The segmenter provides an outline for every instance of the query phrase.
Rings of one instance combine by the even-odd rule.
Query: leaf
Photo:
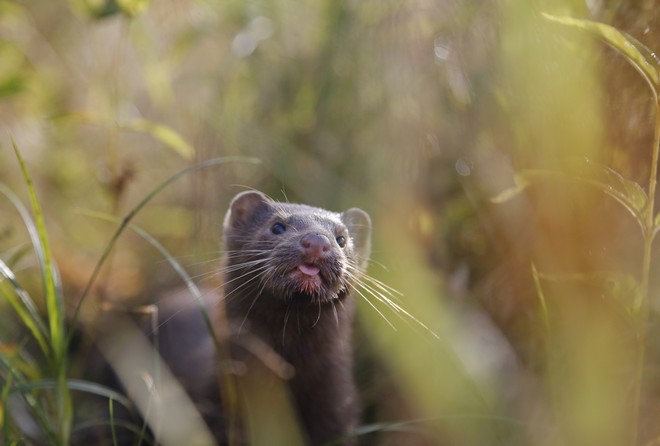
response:
[[[144,119],[136,119],[128,122],[119,124],[119,129],[145,133],[161,142],[187,160],[191,160],[195,154],[195,148],[185,140],[178,132],[167,126]],[[74,123],[91,124],[103,126],[115,125],[114,120],[95,111],[83,110],[52,116],[52,119],[67,123]]]
[[[14,309],[23,323],[29,330],[37,341],[40,347],[45,354],[49,356],[51,352],[50,347],[47,341],[47,330],[32,300],[27,292],[18,284],[13,273],[4,262],[0,259],[0,277],[3,277],[9,281],[13,289],[9,291],[0,279],[0,295],[4,296]],[[15,296],[18,296],[20,300],[17,300]]]
[[[658,231],[660,231],[660,213],[656,215],[654,219],[654,224],[653,228],[652,239],[654,238]]]
[[[601,172],[606,184],[613,187],[627,199],[629,204],[638,212],[643,213],[648,203],[648,197],[645,191],[639,184],[624,177],[612,168],[601,166]]]
[[[565,25],[578,28],[588,32],[598,37],[623,55],[627,60],[646,80],[653,92],[656,99],[658,95],[657,89],[660,84],[660,76],[658,70],[660,66],[660,60],[650,49],[633,37],[609,25],[593,21],[577,19],[566,16],[556,16],[542,12],[543,17],[551,21]]]
[[[47,438],[44,442],[51,444],[61,444],[52,428],[52,415],[48,413],[47,406],[40,401],[31,393],[20,393],[20,396],[31,414]],[[15,383],[6,391],[10,394],[15,386],[26,382],[26,377],[21,373],[20,369],[26,367],[22,364],[27,364],[24,360],[20,359],[17,355],[13,354],[9,357],[2,351],[0,351],[0,368],[3,368],[8,372],[4,375]],[[21,346],[15,350],[22,351]]]
[[[181,135],[169,127],[143,119],[138,119],[125,124],[121,127],[136,131],[144,132],[149,134],[179,154],[184,158],[189,160],[193,158],[195,151],[192,145],[185,141]]]
[[[13,289],[13,292],[6,290],[4,286],[0,285],[0,290],[18,314],[22,321],[28,328],[38,342],[44,353],[48,357],[52,354],[51,346],[47,343],[48,331],[33,301],[29,295],[18,283],[12,271],[7,264],[0,260],[0,276],[5,277],[10,283]],[[37,228],[27,210],[23,205],[15,194],[4,185],[0,183],[0,193],[5,195],[17,210],[25,225],[32,240],[35,249],[39,256],[39,245]],[[21,302],[13,300],[14,293],[20,298]]]
[[[66,381],[67,387],[71,390],[79,391],[104,397],[115,401],[121,404],[132,411],[133,406],[129,399],[114,390],[110,388],[93,382],[81,380],[70,379]],[[50,379],[33,381],[18,384],[13,387],[10,393],[17,392],[21,393],[39,389],[56,389],[58,383],[54,380]]]
[[[64,444],[69,444],[73,415],[73,405],[68,387],[66,386],[67,362],[66,354],[67,340],[64,323],[65,316],[59,275],[51,254],[43,216],[33,183],[25,163],[15,142],[12,140],[13,147],[28,189],[32,210],[34,214],[37,238],[31,233],[32,241],[38,256],[44,290],[50,333],[50,339],[53,356],[53,370],[58,384],[56,391],[58,438]]]
[[[532,169],[524,170],[516,174],[515,179],[516,186],[501,193],[491,200],[496,203],[501,203],[511,199],[531,185],[552,181],[575,182],[595,187],[616,200],[632,215],[642,231],[644,231],[644,220],[643,216],[648,202],[648,197],[643,188],[636,183],[627,179],[611,168],[597,164],[588,160],[571,171]]]
[[[547,329],[550,323],[550,319],[547,305],[547,301],[540,280],[540,275],[535,265],[532,263],[532,272],[534,283],[535,288],[541,304],[541,309],[545,327]]]
[[[64,337],[64,316],[59,275],[54,265],[46,232],[44,219],[31,177],[16,144],[12,140],[14,150],[27,186],[34,216],[34,226],[29,230],[34,248],[37,254],[42,275],[51,341],[56,362],[63,360],[65,352]]]
[[[127,15],[131,17],[137,15],[145,10],[149,4],[149,0],[115,0],[123,12]]]
[[[529,182],[521,175],[516,174],[514,177],[514,181],[515,185],[512,187],[503,191],[496,196],[490,199],[494,203],[501,204],[511,200],[516,197],[520,194],[529,186]]]
[[[11,388],[13,377],[11,373],[6,377],[2,391],[0,394],[0,425],[2,426],[3,434],[3,439],[2,444],[10,444],[9,439],[8,414],[7,405],[9,392]]]

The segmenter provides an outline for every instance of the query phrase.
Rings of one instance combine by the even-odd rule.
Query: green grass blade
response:
[[[32,239],[39,258],[39,263],[41,269],[50,334],[51,347],[53,352],[53,360],[52,367],[58,384],[56,389],[57,415],[60,442],[65,445],[69,443],[73,414],[73,405],[67,384],[66,337],[64,322],[65,318],[59,274],[55,266],[50,249],[43,216],[34,185],[23,158],[15,142],[12,141],[13,148],[21,169],[24,180],[27,186],[37,232],[37,238]]]
[[[22,300],[32,319],[31,323],[27,324],[25,319],[23,320],[30,328],[34,336],[38,339],[42,336],[47,336],[47,329],[42,318],[32,300],[15,281],[15,277],[7,265],[3,262],[2,264],[7,268],[0,268],[0,274],[4,275],[12,284],[17,293]],[[33,245],[35,251],[40,259],[43,259],[42,251],[37,228],[28,211],[15,194],[3,184],[0,184],[0,193],[6,196],[19,213],[27,230]],[[53,353],[50,347],[46,347],[41,341],[40,345],[48,358]],[[40,337],[31,327],[36,326],[42,334]]]
[[[611,26],[601,23],[588,20],[582,20],[564,16],[556,16],[542,12],[543,17],[551,21],[586,31],[599,38],[623,55],[626,59],[645,79],[652,90],[655,98],[657,98],[660,84],[660,76],[658,68],[660,67],[660,61],[653,52],[635,38]]]
[[[78,424],[74,427],[73,432],[79,432],[86,429],[103,426],[110,426],[111,421],[106,419],[98,419],[96,420],[88,421]],[[129,422],[121,420],[114,420],[113,425],[116,428],[120,428],[131,432],[140,438],[142,431],[141,427]],[[154,444],[150,438],[146,436],[135,442],[136,445],[146,444],[150,445]]]
[[[113,400],[112,398],[108,400],[109,407],[110,425],[111,430],[112,442],[113,446],[117,446],[117,439],[115,426],[114,409]]]
[[[83,392],[107,398],[115,401],[130,410],[133,410],[133,405],[130,400],[122,395],[118,392],[110,388],[93,382],[82,380],[68,379],[67,386],[70,390]],[[52,379],[46,379],[19,383],[14,387],[13,392],[28,392],[34,390],[56,389],[57,385],[56,381]]]
[[[6,378],[5,384],[0,395],[0,421],[2,424],[2,436],[3,440],[2,444],[10,444],[9,437],[9,430],[8,407],[8,398],[12,383],[12,374],[9,372]]]
[[[5,368],[7,377],[14,383],[7,391],[8,395],[18,393],[28,409],[34,420],[48,439],[50,444],[56,445],[61,443],[53,429],[52,419],[47,412],[47,404],[37,398],[30,392],[13,392],[16,386],[27,382],[26,376],[20,371],[21,365],[17,363],[17,359],[8,357],[4,352],[0,352],[0,368]],[[21,351],[21,348],[17,348],[16,351]]]
[[[533,279],[538,298],[541,305],[541,311],[543,318],[544,325],[546,330],[549,330],[550,325],[548,308],[546,299],[540,279],[540,276],[534,264],[531,265]]]
[[[121,234],[139,211],[164,189],[179,178],[191,172],[214,166],[240,162],[251,164],[260,164],[259,160],[255,158],[245,157],[224,157],[212,159],[190,166],[179,171],[167,179],[145,196],[141,202],[127,214],[116,231],[111,238],[95,267],[89,280],[77,304],[72,320],[75,325],[82,305],[89,293],[99,274],[101,269]]]
[[[191,160],[195,154],[195,150],[192,145],[187,142],[181,135],[169,127],[157,123],[142,119],[137,119],[121,126],[124,128],[135,131],[148,133],[153,137],[161,142],[187,160]]]
[[[18,147],[13,141],[13,147],[28,189],[31,204],[34,215],[37,237],[31,236],[36,251],[38,256],[41,269],[52,346],[56,362],[62,361],[65,354],[64,316],[59,275],[54,266],[46,232],[44,219],[32,180]]]
[[[219,347],[219,342],[214,332],[213,325],[202,296],[201,292],[193,280],[182,265],[167,250],[161,243],[144,230],[138,226],[133,224],[129,224],[129,228],[135,232],[155,248],[162,255],[184,282],[187,288],[199,306],[203,316],[206,327],[213,338],[217,349]],[[117,218],[108,214],[92,212],[82,212],[83,214],[110,222],[118,222]]]
[[[4,262],[0,258],[0,275],[7,279],[10,283],[13,289],[9,290],[7,286],[0,280],[0,293],[10,304],[14,309],[23,323],[30,331],[47,357],[50,356],[51,348],[47,338],[47,330],[40,316],[29,295],[20,285],[16,280],[12,272]],[[17,295],[20,299],[15,299]]]
[[[24,256],[30,252],[31,248],[29,243],[24,243],[6,252],[7,256],[6,264],[11,267],[18,264]]]

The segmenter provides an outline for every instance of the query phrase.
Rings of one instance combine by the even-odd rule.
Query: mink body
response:
[[[370,248],[370,221],[366,212],[353,208],[340,214],[305,205],[274,202],[258,192],[243,192],[233,199],[224,221],[224,306],[227,318],[230,322],[235,356],[251,367],[260,360],[240,346],[255,338],[263,342],[293,367],[293,376],[289,382],[295,408],[308,442],[314,446],[349,435],[356,426],[358,415],[357,397],[352,375],[352,356],[351,337],[354,303],[351,293],[368,260]]]

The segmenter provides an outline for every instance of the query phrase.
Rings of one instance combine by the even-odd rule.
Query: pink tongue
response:
[[[319,268],[314,266],[303,264],[299,264],[298,269],[304,274],[310,276],[314,276],[318,274],[319,272]]]

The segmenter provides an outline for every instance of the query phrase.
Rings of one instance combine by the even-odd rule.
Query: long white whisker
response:
[[[246,313],[244,318],[239,327],[238,331],[238,335],[240,336],[242,329],[248,318],[249,314],[256,303],[260,296],[260,294],[256,294],[256,295]]]
[[[339,327],[339,321],[338,312],[336,306],[336,301],[332,299],[331,303],[334,316],[336,323],[338,329]],[[340,302],[341,304],[341,301]]]
[[[406,310],[399,305],[388,298],[379,291],[375,290],[368,285],[363,282],[359,284],[362,288],[365,291],[371,295],[379,301],[389,306],[397,315],[400,319],[407,323],[406,319],[400,315],[403,314],[423,328],[437,339],[440,339],[438,335],[422,322]]]
[[[369,275],[361,271],[355,266],[350,264],[346,267],[352,271],[350,272],[358,272],[354,276],[372,283],[384,292],[391,296],[395,298],[394,294],[403,297],[404,295],[403,293],[392,287]]]
[[[371,302],[361,291],[356,288],[354,290],[376,311],[386,322],[394,331],[397,331],[396,327],[392,324],[386,316]]]
[[[243,283],[241,284],[230,292],[224,295],[225,300],[232,294],[238,291],[242,288],[248,285],[255,280],[267,273],[268,266],[261,267],[257,272],[261,270],[260,274],[256,274]],[[250,274],[254,274],[255,271],[251,271],[244,274],[226,283],[228,283],[246,276]]]
[[[284,346],[286,336],[285,334],[288,323],[288,322],[290,315],[291,307],[292,306],[288,305],[286,310],[282,332],[282,342]]]
[[[224,282],[224,286],[235,281],[243,278],[252,274],[256,275],[254,276],[256,277],[260,276],[268,270],[269,266],[270,265],[264,265],[258,268],[252,269],[243,274],[228,281]],[[260,274],[255,274],[258,273]]]

